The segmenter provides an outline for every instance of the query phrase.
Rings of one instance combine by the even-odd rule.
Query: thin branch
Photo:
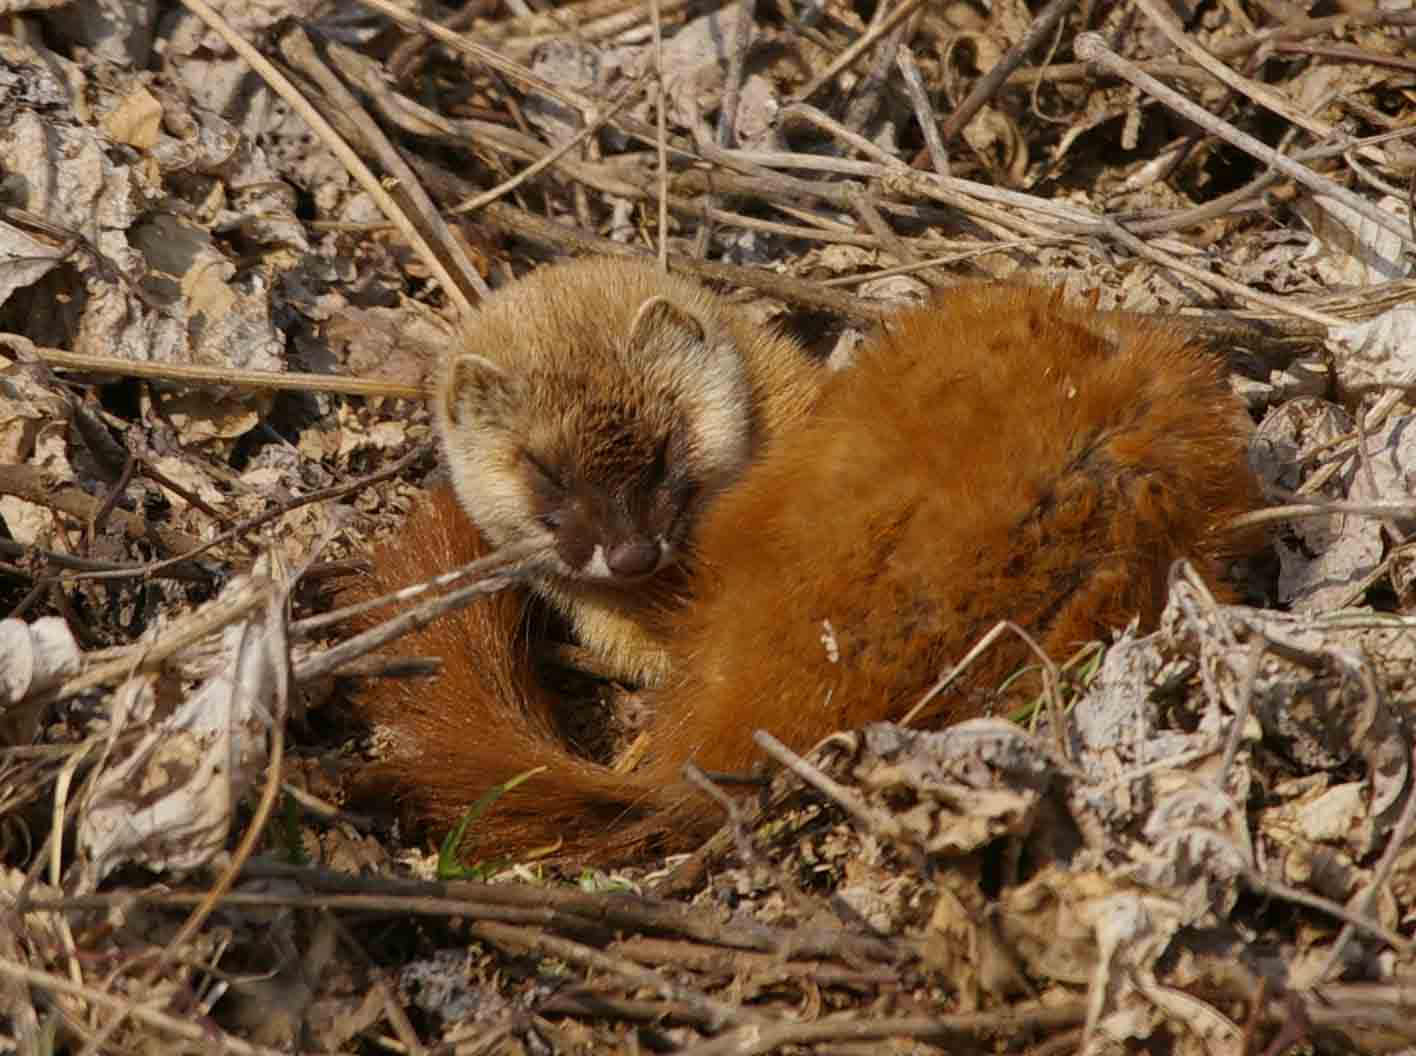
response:
[[[1416,250],[1416,241],[1408,227],[1395,217],[1333,181],[1322,176],[1211,114],[1206,110],[1143,72],[1111,50],[1099,34],[1089,32],[1080,35],[1074,45],[1077,55],[1105,71],[1121,77],[1201,128],[1259,160],[1274,167],[1318,195],[1329,197],[1397,237],[1408,250]]]
[[[1030,20],[1028,27],[1016,43],[978,80],[965,98],[943,123],[939,134],[946,146],[1001,88],[1006,80],[1020,67],[1030,53],[1050,35],[1076,4],[1077,0],[1049,0],[1048,4]]]
[[[318,111],[314,109],[293,84],[231,27],[221,15],[203,0],[181,0],[182,4],[200,19],[230,47],[289,105],[296,111],[378,206],[385,216],[398,225],[400,231],[444,289],[461,316],[471,315],[472,306],[420,233],[366,165]]]

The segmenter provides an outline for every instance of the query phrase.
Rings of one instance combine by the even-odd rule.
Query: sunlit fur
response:
[[[548,753],[545,746],[563,743],[556,696],[537,683],[529,653],[527,617],[529,598],[527,591],[512,588],[443,617],[394,645],[398,654],[442,658],[445,667],[436,679],[386,679],[371,683],[355,698],[359,711],[380,732],[382,759],[362,769],[355,790],[364,801],[397,802],[407,826],[441,831],[454,824],[478,794],[468,797],[470,785],[502,768],[501,763],[544,757],[556,760],[558,786],[570,772],[591,783],[603,772],[564,751]],[[451,490],[439,488],[408,518],[396,537],[374,551],[374,571],[350,595],[368,598],[422,580],[486,555],[492,550],[466,518]],[[563,818],[580,807],[583,786],[577,781],[577,792],[561,802],[553,786],[537,790],[538,799]],[[377,622],[377,614],[360,620],[361,626]]]
[[[666,636],[671,674],[650,697],[649,752],[636,771],[623,775],[579,759],[541,716],[554,704],[527,684],[512,602],[503,599],[419,645],[442,654],[448,665],[439,682],[419,688],[416,708],[387,704],[379,687],[362,698],[365,711],[395,731],[398,746],[381,770],[414,814],[443,829],[491,784],[538,765],[549,767],[478,822],[465,850],[469,857],[504,855],[557,843],[568,857],[606,861],[691,846],[720,821],[718,808],[682,783],[679,769],[688,760],[710,770],[745,772],[762,764],[750,736],[761,727],[799,751],[835,730],[899,717],[998,620],[1008,618],[1028,629],[1056,659],[1138,616],[1145,627],[1158,617],[1172,561],[1187,557],[1222,595],[1222,566],[1238,544],[1224,525],[1257,502],[1245,455],[1248,423],[1217,362],[1162,325],[1066,307],[1050,290],[973,284],[942,293],[931,306],[903,313],[823,388],[815,413],[790,429],[709,509],[699,527],[694,601],[671,617]],[[385,588],[440,570],[450,555],[424,541],[459,532],[455,507],[443,500],[409,519],[397,564],[376,553],[377,584]],[[980,713],[1001,681],[1031,659],[1020,642],[1007,636],[931,707],[930,721],[941,724]]]

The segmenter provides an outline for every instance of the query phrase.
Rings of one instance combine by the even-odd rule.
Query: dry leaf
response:
[[[29,461],[37,449],[65,447],[69,416],[69,404],[64,395],[48,383],[45,369],[23,364],[7,367],[0,359],[0,465],[19,465]]]
[[[1402,239],[1395,233],[1358,214],[1346,204],[1323,194],[1298,199],[1292,206],[1307,222],[1315,237],[1304,257],[1314,257],[1320,277],[1329,285],[1358,287],[1405,278],[1412,272]],[[1406,205],[1389,196],[1374,204],[1397,221],[1405,221]]]
[[[228,604],[239,594],[262,591],[266,594],[244,617],[219,631],[219,647],[213,672],[182,699],[171,714],[158,720],[129,752],[99,775],[78,825],[77,844],[83,871],[80,887],[87,891],[122,864],[140,864],[157,871],[185,871],[202,867],[225,848],[235,807],[247,793],[266,764],[266,741],[286,671],[285,598],[262,580],[242,577],[226,588],[221,599]],[[119,696],[127,694],[134,719],[143,722],[155,706],[150,677],[130,681]]]
[[[1329,337],[1339,387],[1349,397],[1371,388],[1406,388],[1416,384],[1416,305],[1401,304],[1371,319],[1330,330]]]
[[[118,105],[105,116],[100,126],[112,139],[140,150],[149,150],[158,142],[162,113],[162,106],[153,95],[140,85],[122,99]]]
[[[974,851],[1005,835],[1022,836],[1031,830],[1040,796],[1050,780],[1050,765],[1024,732],[1010,724],[994,720],[972,720],[937,733],[922,733],[885,725],[873,725],[865,730],[864,749],[853,774],[860,787],[884,804],[894,804],[895,821],[928,853],[958,855]],[[914,805],[900,811],[901,795]]]
[[[1367,516],[1335,514],[1329,517],[1305,518],[1284,526],[1274,542],[1281,561],[1279,597],[1296,611],[1315,612],[1331,610],[1346,601],[1382,559],[1380,523]],[[1300,469],[1307,454],[1353,431],[1353,420],[1338,406],[1311,398],[1289,401],[1269,414],[1259,426],[1253,447],[1255,468],[1261,478],[1281,492],[1295,493],[1312,470]],[[1371,497],[1354,457],[1317,493],[1323,497],[1358,500]]]
[[[33,740],[38,713],[35,709],[24,706],[24,702],[77,674],[81,666],[81,656],[76,642],[65,621],[58,617],[45,617],[28,624],[15,618],[0,620],[0,743],[26,744]]]

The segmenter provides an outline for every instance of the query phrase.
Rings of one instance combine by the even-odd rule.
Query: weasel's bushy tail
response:
[[[561,698],[538,683],[530,653],[526,591],[511,589],[479,600],[392,644],[395,654],[441,657],[443,671],[433,679],[377,679],[355,696],[355,709],[379,731],[381,757],[360,773],[350,788],[355,800],[393,799],[405,824],[438,837],[456,825],[469,806],[492,786],[538,766],[547,768],[505,796],[468,827],[462,854],[467,861],[514,855],[539,847],[556,847],[560,856],[601,855],[620,849],[626,856],[649,844],[666,829],[656,787],[633,774],[621,774],[574,754],[559,729]],[[353,598],[372,597],[420,582],[485,555],[490,549],[447,489],[440,489],[407,518],[398,535],[371,553],[372,571],[352,593]],[[681,832],[667,843],[683,844],[691,833]]]

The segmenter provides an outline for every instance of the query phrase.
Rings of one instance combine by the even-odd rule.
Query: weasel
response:
[[[798,751],[839,729],[901,717],[1000,619],[1014,620],[1057,659],[1136,617],[1149,626],[1161,612],[1171,563],[1187,557],[1224,597],[1223,565],[1241,544],[1224,526],[1258,501],[1246,458],[1248,419],[1227,386],[1221,365],[1161,324],[1070,307],[1053,291],[1023,286],[964,285],[899,316],[859,352],[855,365],[826,379],[812,414],[798,418],[700,515],[692,602],[667,614],[663,634],[668,674],[648,698],[647,752],[639,767],[625,774],[577,756],[554,730],[555,699],[531,677],[515,599],[502,598],[425,633],[415,648],[443,656],[444,672],[431,686],[374,685],[362,698],[363,712],[394,735],[375,779],[399,795],[408,813],[446,831],[489,786],[537,766],[547,767],[470,826],[463,852],[471,860],[554,846],[565,856],[604,862],[689,847],[718,824],[717,807],[688,788],[679,773],[689,760],[709,771],[746,771],[761,761],[750,736],[761,727]],[[385,590],[435,573],[478,550],[458,510],[444,497],[410,518],[397,546],[374,554],[375,589]],[[1008,635],[931,703],[926,720],[938,724],[979,714],[1005,677],[1033,660],[1021,642]]]
[[[650,686],[666,673],[666,654],[657,634],[660,614],[681,602],[692,574],[685,566],[696,524],[717,495],[734,482],[784,424],[804,416],[814,396],[820,371],[794,342],[750,322],[715,295],[690,281],[663,273],[650,260],[588,258],[539,270],[488,298],[467,325],[465,344],[443,363],[432,404],[453,486],[470,518],[494,547],[517,541],[543,541],[556,570],[536,583],[537,592],[564,615],[581,641],[616,679]]]

